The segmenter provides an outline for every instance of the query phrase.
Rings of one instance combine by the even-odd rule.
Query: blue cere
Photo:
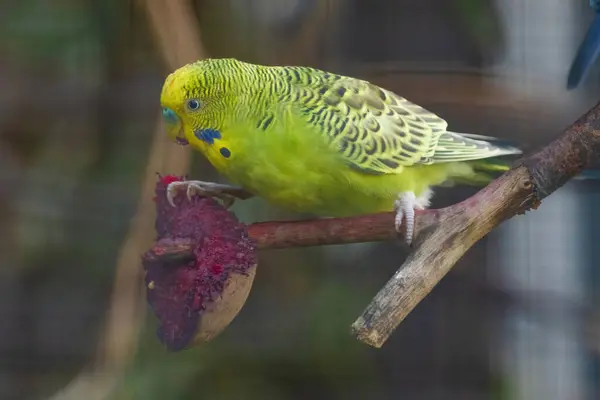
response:
[[[162,108],[162,116],[164,120],[168,123],[173,124],[177,124],[179,120],[179,119],[176,113],[172,110],[169,108],[166,107]]]

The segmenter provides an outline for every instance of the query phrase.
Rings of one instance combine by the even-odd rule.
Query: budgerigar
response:
[[[396,229],[404,227],[407,244],[413,240],[415,209],[425,209],[429,204],[433,186],[458,182],[477,185],[488,183],[492,171],[506,170],[508,166],[494,157],[522,153],[519,149],[506,145],[491,137],[451,132],[442,118],[396,94],[366,81],[306,67],[284,67],[255,65],[232,59],[208,59],[183,66],[166,78],[161,95],[162,111],[168,135],[179,144],[191,146],[205,155],[212,165],[233,183],[273,204],[292,210],[334,217],[396,210]],[[214,196],[229,187],[201,181],[186,181],[171,184],[168,191],[171,202],[174,191],[183,188]]]
[[[580,45],[570,68],[567,81],[567,88],[570,90],[578,86],[583,79],[584,79],[600,53],[600,0],[589,0],[590,7],[594,10],[595,14],[594,18],[585,36],[583,41]]]

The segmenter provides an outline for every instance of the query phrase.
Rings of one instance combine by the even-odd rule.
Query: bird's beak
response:
[[[165,123],[166,132],[168,136],[178,144],[184,146],[189,144],[189,141],[185,137],[183,127],[180,122],[176,124],[169,123]]]
[[[163,118],[167,135],[178,144],[184,146],[189,144],[189,141],[185,137],[182,121],[171,109],[167,108],[163,108]]]
[[[181,128],[177,131],[177,134],[173,137],[175,138],[175,142],[180,145],[183,146],[189,145],[189,141],[185,138],[183,127],[179,127]]]
[[[189,141],[186,139],[179,136],[177,136],[176,139],[175,138],[177,144],[184,146],[189,145]]]

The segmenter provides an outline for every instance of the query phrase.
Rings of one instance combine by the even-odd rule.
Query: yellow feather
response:
[[[496,164],[476,163],[479,159],[519,153],[519,149],[496,145],[477,136],[448,132],[446,122],[436,115],[391,92],[365,81],[304,67],[265,67],[228,59],[203,61],[180,68],[166,79],[161,98],[164,114],[173,111],[178,119],[168,123],[170,137],[185,141],[204,154],[215,168],[232,181],[272,203],[292,210],[331,216],[342,216],[392,210],[398,192],[413,192],[418,196],[431,187],[453,181],[482,183],[473,166],[489,170],[497,168]],[[199,109],[190,109],[190,98],[199,101]]]

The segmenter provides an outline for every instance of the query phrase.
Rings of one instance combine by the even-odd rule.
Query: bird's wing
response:
[[[446,132],[447,123],[441,118],[429,111],[391,92],[365,81],[309,69],[295,69],[290,73],[288,82],[294,79],[290,93],[291,99],[306,122],[316,127],[351,166],[361,171],[374,174],[399,173],[406,166],[431,163],[440,136]]]

